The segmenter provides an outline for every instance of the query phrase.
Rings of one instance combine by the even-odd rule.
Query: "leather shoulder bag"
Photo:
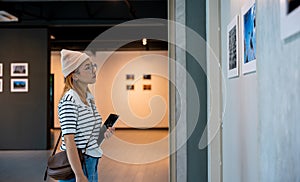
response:
[[[56,180],[65,180],[70,179],[75,177],[75,175],[72,169],[67,156],[67,152],[66,151],[62,151],[58,153],[56,153],[56,152],[59,142],[61,138],[62,133],[61,131],[52,154],[48,159],[47,168],[45,172],[44,179],[45,182],[48,174],[51,178],[52,178]],[[83,155],[80,149],[78,149],[79,159],[80,157],[81,164],[85,164],[84,161]]]

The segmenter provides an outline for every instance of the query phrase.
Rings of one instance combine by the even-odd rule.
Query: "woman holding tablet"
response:
[[[81,52],[62,49],[61,54],[62,71],[65,79],[65,85],[61,100],[58,105],[58,110],[62,134],[62,141],[61,150],[66,150],[68,158],[74,173],[75,177],[68,180],[58,180],[62,182],[98,182],[98,176],[97,167],[99,159],[103,153],[97,142],[102,124],[102,118],[98,112],[94,100],[94,98],[87,85],[96,83],[96,66],[87,54]],[[109,138],[114,132],[113,126],[105,129],[104,137]],[[80,152],[83,154],[84,164],[81,163]]]

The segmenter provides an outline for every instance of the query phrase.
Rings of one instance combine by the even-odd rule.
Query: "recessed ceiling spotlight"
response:
[[[54,40],[55,38],[55,36],[51,35],[50,34],[50,39]]]
[[[142,43],[144,46],[147,45],[147,40],[148,39],[144,38],[142,39]]]

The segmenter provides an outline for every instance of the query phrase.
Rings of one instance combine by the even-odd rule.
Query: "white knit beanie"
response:
[[[61,56],[62,72],[65,78],[71,73],[79,67],[85,60],[89,59],[89,56],[86,54],[78,51],[74,51],[63,49],[61,51]]]

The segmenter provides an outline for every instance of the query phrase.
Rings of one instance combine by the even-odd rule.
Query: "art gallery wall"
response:
[[[0,49],[0,62],[3,63],[3,92],[0,93],[0,99],[1,103],[0,108],[0,149],[19,149],[23,150],[34,149],[48,149],[50,141],[47,125],[48,97],[48,76],[49,70],[48,37],[48,33],[46,29],[38,28],[34,29],[30,28],[1,28],[0,33],[0,38],[1,42]],[[10,79],[12,78],[10,74],[10,63],[28,63],[29,73],[27,77],[19,77],[28,79],[28,92],[14,93],[10,92]]]
[[[90,87],[95,97],[98,110],[104,119],[108,118],[109,113],[116,113],[121,115],[116,127],[121,128],[168,128],[168,64],[167,51],[118,51],[113,53],[100,51],[102,52],[96,52],[92,59],[97,63],[99,68],[98,72],[97,83]],[[55,127],[59,127],[59,122],[57,114],[57,106],[63,90],[63,77],[61,70],[60,56],[59,52],[52,52],[51,61],[51,73],[53,73],[55,77],[54,106],[55,107],[54,114]],[[134,80],[126,80],[126,75],[129,74],[134,75]],[[143,79],[143,74],[151,74],[151,79],[147,80]],[[143,90],[143,85],[151,85],[151,90]],[[126,85],[134,85],[134,90],[127,90]]]
[[[249,182],[258,181],[258,137],[258,102],[257,81],[258,73],[254,73],[243,75],[241,71],[239,77],[228,79],[227,76],[227,26],[235,15],[241,15],[241,9],[247,1],[233,0],[222,0],[221,3],[221,55],[223,76],[222,87],[222,93],[223,133],[222,143],[223,149],[223,182]],[[241,47],[242,41],[239,42],[239,47]]]
[[[299,112],[300,102],[299,96],[300,90],[300,63],[299,65],[300,55],[299,51],[300,43],[300,37],[299,33],[292,36],[284,40],[281,39],[280,5],[279,1],[271,1],[263,0],[257,2],[256,28],[257,42],[257,72],[246,75],[241,75],[237,78],[231,79],[226,78],[223,87],[224,126],[223,131],[223,181],[260,181],[264,182],[275,181],[299,181],[300,178],[297,172],[300,170],[299,162],[300,140],[300,135],[298,131],[300,126],[299,121],[300,116]],[[223,71],[226,76],[226,27],[235,14],[240,14],[241,7],[248,1],[234,1],[222,1],[222,5],[221,9],[222,15],[222,60]],[[240,48],[242,43],[240,39]]]
[[[96,52],[96,61],[98,65],[102,65],[99,71],[98,78],[94,89],[97,105],[103,117],[106,118],[110,113],[114,112],[120,114],[120,119],[116,126],[119,127],[144,128],[151,128],[155,127],[164,128],[168,128],[168,83],[168,62],[167,51],[120,51],[112,53],[106,52]],[[126,75],[129,74],[134,75],[134,80],[126,80]],[[151,74],[151,79],[149,80],[143,79],[143,74]],[[126,85],[134,85],[134,90],[126,90]],[[151,85],[151,90],[143,90],[143,85]],[[107,54],[111,54],[108,59],[103,59]]]
[[[300,181],[299,173],[300,169],[299,160],[300,162],[300,121],[299,123],[300,115],[299,109],[300,107],[300,54],[299,50],[300,46],[300,34],[294,35],[285,40],[281,40],[281,36],[280,28],[281,24],[280,19],[280,1],[259,0],[257,6],[257,58],[258,59],[257,66],[258,98],[259,120],[258,125],[259,153],[259,164],[260,178],[258,181],[264,182],[275,181],[273,182],[286,181]]]

